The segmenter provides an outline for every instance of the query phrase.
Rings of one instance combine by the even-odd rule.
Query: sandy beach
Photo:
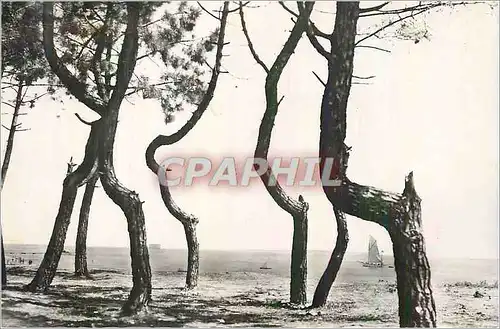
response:
[[[237,326],[276,327],[398,327],[397,292],[395,288],[395,278],[390,278],[394,270],[389,268],[380,273],[374,272],[348,261],[337,283],[333,286],[327,306],[313,311],[287,306],[289,280],[286,274],[286,268],[278,268],[267,271],[248,271],[252,263],[257,264],[261,261],[255,255],[247,257],[255,261],[244,261],[244,254],[240,252],[240,262],[248,265],[241,271],[224,265],[224,258],[215,266],[225,270],[216,272],[213,267],[201,272],[198,289],[186,292],[183,288],[185,274],[176,270],[159,270],[160,266],[153,266],[153,299],[147,311],[136,316],[123,318],[118,316],[121,305],[128,295],[132,280],[128,270],[98,269],[91,270],[93,280],[75,279],[70,268],[72,254],[63,254],[62,267],[55,278],[49,291],[45,294],[24,292],[21,288],[33,278],[39,260],[35,260],[32,265],[8,265],[9,286],[2,293],[2,326],[17,326],[112,326],[233,327]],[[473,281],[444,281],[438,266],[434,294],[437,306],[439,327],[498,327],[498,283],[489,276]],[[316,270],[310,275],[308,296],[311,300],[320,271]],[[163,250],[158,255],[152,254],[152,260],[159,264],[161,253],[170,254],[176,253]],[[275,257],[286,264],[287,254],[283,254]],[[311,256],[313,269],[318,260]],[[205,259],[216,256],[205,253]],[[33,257],[38,259],[44,254],[35,254]],[[474,296],[477,290],[482,297]],[[26,259],[32,257],[24,252]],[[11,252],[8,257],[16,256]]]

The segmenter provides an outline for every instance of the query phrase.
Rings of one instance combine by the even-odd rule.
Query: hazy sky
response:
[[[382,41],[375,39],[365,44],[383,46],[391,50],[391,54],[359,48],[355,56],[355,74],[376,76],[369,85],[353,85],[349,104],[347,144],[352,146],[348,175],[354,181],[399,193],[403,191],[405,175],[413,169],[416,188],[422,199],[423,221],[429,257],[498,257],[498,14],[483,4],[429,15],[426,20],[432,33],[431,41]],[[55,103],[46,98],[20,120],[30,131],[17,134],[11,165],[2,195],[2,221],[4,242],[44,244],[49,240],[58,206],[67,162],[71,156],[80,163],[89,128],[78,121],[73,113],[77,112],[89,120],[97,116],[77,102]],[[245,43],[236,12],[229,20],[226,39],[232,43],[224,49],[223,67],[231,73],[221,75],[214,99],[200,122],[186,138],[174,146],[161,148],[156,159],[181,153],[219,158],[223,155],[240,157],[252,155],[264,109],[264,73],[251,57]],[[172,190],[175,199],[183,209],[199,217],[198,235],[201,249],[291,249],[292,218],[277,206],[261,184],[253,184],[251,188],[220,188],[198,187]],[[150,141],[159,133],[173,133],[191,116],[189,112],[178,114],[173,124],[166,126],[158,102],[134,99],[133,104],[123,101],[116,143],[115,162],[118,178],[128,187],[137,191],[144,203],[149,243],[161,243],[164,248],[186,248],[182,226],[169,213],[163,205],[155,178],[144,163],[144,151]],[[303,37],[279,84],[279,93],[285,97],[279,109],[271,142],[271,155],[316,156],[319,142],[319,112],[322,90],[312,71],[326,78],[326,63]],[[292,25],[290,18],[277,3],[263,4],[261,8],[246,10],[247,24],[257,50],[269,67]],[[96,192],[91,212],[88,237],[88,246],[129,246],[126,221],[121,211],[99,188]],[[331,206],[320,188],[303,190],[287,189],[294,198],[300,192],[309,203],[309,249],[331,250],[337,234]],[[380,248],[390,253],[391,245],[388,235],[379,225],[348,217],[350,239],[349,252],[366,251],[369,234],[378,238]],[[334,11],[334,3],[317,3],[313,17],[322,29],[331,30],[334,15],[318,11]],[[65,245],[74,245],[80,204],[83,193],[81,188]],[[203,16],[202,20],[208,27],[217,24],[213,18]],[[11,117],[3,114],[2,123],[8,126]],[[4,148],[7,135],[3,129],[1,142]]]

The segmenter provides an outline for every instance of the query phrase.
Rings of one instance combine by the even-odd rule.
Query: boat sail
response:
[[[383,267],[383,262],[381,254],[378,248],[377,241],[371,236],[369,236],[368,254],[368,258],[367,262],[364,262],[363,265],[365,267]]]

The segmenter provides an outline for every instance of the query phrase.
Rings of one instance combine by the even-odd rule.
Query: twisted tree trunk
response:
[[[290,301],[294,304],[305,304],[307,299],[307,213],[309,206],[300,195],[297,201],[289,197],[277,181],[268,162],[268,153],[272,132],[280,101],[278,101],[278,83],[282,73],[303,34],[307,28],[310,14],[315,3],[309,2],[302,8],[295,24],[285,44],[276,58],[271,68],[269,70],[255,52],[246,27],[242,7],[240,7],[240,18],[243,31],[248,43],[249,48],[254,58],[267,74],[265,86],[266,108],[260,127],[254,155],[254,167],[257,172],[262,171],[260,160],[265,160],[265,172],[260,177],[269,194],[278,205],[292,216],[294,228],[292,247],[291,266]]]
[[[80,211],[79,218],[76,241],[75,256],[75,276],[80,277],[91,277],[88,270],[87,259],[87,246],[86,246],[88,227],[88,223],[91,205],[95,188],[96,183],[99,177],[96,175],[87,182],[81,206]]]
[[[124,39],[118,61],[116,85],[107,107],[100,133],[99,166],[102,185],[105,192],[111,199],[116,204],[121,208],[127,220],[130,243],[130,250],[133,281],[133,286],[127,301],[122,308],[122,315],[131,315],[146,308],[151,299],[151,271],[146,237],[145,220],[142,204],[137,193],[128,189],[120,183],[115,174],[113,162],[113,151],[118,121],[120,106],[124,97],[136,64],[138,45],[138,26],[141,4],[136,2],[127,2],[127,26]]]
[[[356,31],[359,14],[359,2],[337,2],[337,7],[334,31],[331,37],[331,51],[328,62],[328,79],[326,83],[321,106],[320,146],[319,148],[321,177],[324,177],[326,159],[333,159],[334,167],[327,173],[330,178],[341,181],[341,185],[337,187],[323,185],[324,192],[331,203],[340,211],[359,218],[377,223],[387,230],[393,243],[399,300],[400,327],[436,327],[436,311],[430,281],[430,268],[425,251],[425,245],[421,224],[420,199],[415,191],[412,172],[405,178],[405,189],[401,195],[387,192],[372,187],[356,184],[348,179],[346,173],[349,154],[349,149],[344,143],[346,135],[346,120],[347,104],[351,85]]]
[[[194,127],[200,119],[212,100],[220,72],[226,25],[229,12],[229,2],[224,2],[217,44],[216,58],[210,81],[200,103],[192,116],[184,126],[175,133],[169,136],[161,135],[157,136],[148,146],[145,153],[146,164],[154,174],[158,176],[160,191],[164,204],[168,210],[177,220],[181,222],[184,228],[188,250],[188,255],[186,279],[186,289],[192,289],[197,286],[199,273],[199,245],[196,234],[196,226],[199,222],[196,217],[183,211],[174,201],[171,195],[167,181],[167,176],[168,168],[161,168],[154,158],[155,152],[159,147],[174,144],[186,136]]]
[[[325,305],[331,288],[336,278],[344,257],[348,244],[349,238],[346,219],[344,214],[334,207],[334,211],[337,225],[337,237],[335,246],[326,269],[320,279],[315,291],[311,308],[321,307]]]
[[[67,232],[73,210],[78,188],[87,182],[97,172],[97,152],[99,141],[98,135],[99,125],[97,121],[92,127],[90,132],[85,151],[85,156],[83,161],[75,171],[68,174],[64,180],[63,185],[63,190],[58,213],[56,217],[51,237],[42,261],[33,280],[26,286],[26,289],[33,292],[38,291],[45,291],[51,283],[55,275],[61,255],[63,251]]]

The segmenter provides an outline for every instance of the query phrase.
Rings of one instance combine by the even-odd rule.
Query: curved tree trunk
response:
[[[421,226],[420,199],[416,193],[411,172],[405,179],[405,189],[401,195],[391,193],[367,186],[357,184],[349,180],[346,174],[349,150],[344,143],[346,135],[346,120],[347,104],[351,85],[357,21],[359,16],[359,2],[337,2],[337,7],[334,31],[331,37],[331,54],[328,64],[328,77],[321,106],[320,149],[319,147],[321,177],[324,177],[324,164],[327,158],[333,159],[334,166],[329,174],[329,178],[340,180],[342,184],[337,187],[323,186],[324,191],[330,202],[342,212],[365,220],[377,223],[387,230],[393,242],[399,301],[400,326],[405,327],[436,327],[436,311],[430,281],[430,268],[425,251],[425,245]]]
[[[133,2],[127,2],[127,26],[124,39],[119,57],[116,78],[116,85],[108,104],[105,115],[101,118],[103,122],[100,132],[99,164],[101,181],[104,190],[111,200],[120,207],[127,220],[130,244],[130,251],[133,280],[133,286],[127,301],[122,308],[122,315],[131,315],[146,308],[151,299],[151,271],[146,236],[145,219],[142,204],[137,193],[130,190],[121,184],[115,175],[113,160],[113,151],[118,121],[120,106],[124,97],[136,64],[138,45],[138,27],[141,3]]]
[[[260,59],[254,49],[246,28],[242,7],[240,7],[240,17],[243,30],[254,59],[260,64],[267,73],[265,86],[266,104],[266,109],[259,129],[259,133],[254,154],[255,160],[254,165],[255,171],[260,172],[260,160],[265,159],[265,171],[260,177],[269,194],[278,205],[292,216],[294,227],[291,262],[290,304],[305,304],[307,300],[307,213],[309,206],[300,195],[297,201],[289,197],[277,181],[268,162],[268,152],[273,128],[279,105],[277,88],[280,77],[288,61],[295,50],[300,39],[307,28],[310,14],[315,3],[308,2],[302,9],[288,39],[269,70]]]
[[[191,289],[196,288],[199,274],[199,245],[196,234],[196,226],[199,220],[193,215],[187,214],[175,203],[171,195],[167,181],[167,176],[168,168],[161,168],[154,158],[155,152],[159,147],[174,144],[186,136],[198,122],[209,105],[213,97],[221,67],[222,52],[224,45],[225,30],[227,21],[229,3],[224,1],[224,6],[221,18],[221,24],[218,37],[215,65],[206,91],[200,103],[192,116],[184,126],[175,133],[169,136],[161,135],[157,136],[148,146],[145,153],[146,164],[154,174],[158,176],[160,191],[164,204],[168,210],[177,220],[181,222],[184,228],[188,250],[188,259],[186,279],[186,288]]]
[[[81,206],[80,210],[78,227],[77,232],[75,254],[75,276],[80,277],[90,277],[87,264],[87,249],[86,245],[88,228],[88,222],[90,211],[92,201],[96,183],[98,179],[98,175],[96,175],[87,182]]]
[[[58,213],[56,217],[51,237],[43,259],[34,278],[26,287],[26,289],[33,292],[38,291],[45,291],[51,283],[55,275],[61,255],[63,251],[67,232],[73,210],[78,188],[87,182],[97,172],[97,159],[96,159],[98,144],[98,124],[94,124],[91,129],[87,143],[83,163],[73,172],[68,174],[64,180],[63,185],[63,190]]]
[[[321,307],[325,305],[331,288],[336,278],[344,257],[348,244],[349,238],[345,214],[341,212],[334,207],[334,211],[337,225],[337,237],[335,246],[326,269],[320,279],[315,291],[311,308]]]

